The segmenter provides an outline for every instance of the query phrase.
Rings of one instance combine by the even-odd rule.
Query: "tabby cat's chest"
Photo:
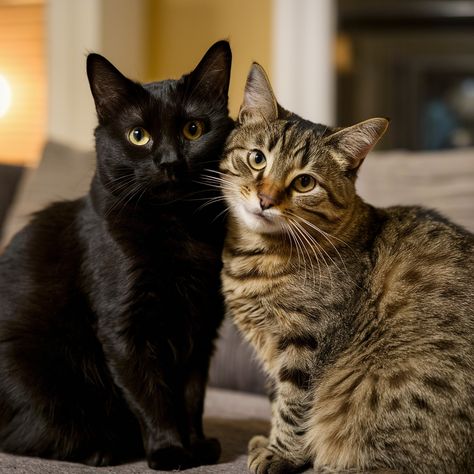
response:
[[[254,251],[236,251],[227,245],[224,250],[223,257],[222,286],[228,311],[236,324],[249,342],[256,348],[258,354],[270,372],[278,370],[279,358],[286,341],[294,335],[305,333],[311,328],[313,322],[305,310],[306,306],[300,295],[306,293],[305,284],[295,278],[294,262],[287,255]]]

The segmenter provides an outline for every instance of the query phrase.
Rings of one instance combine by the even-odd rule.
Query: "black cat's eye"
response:
[[[249,166],[255,170],[259,171],[265,168],[266,166],[266,158],[264,154],[259,150],[253,150],[249,152],[248,156],[248,160]]]
[[[294,179],[292,184],[294,188],[297,192],[304,193],[308,192],[314,189],[316,185],[316,181],[312,176],[305,174],[301,174],[303,175],[300,175]]]
[[[184,136],[187,140],[191,140],[191,141],[199,139],[204,133],[205,129],[203,122],[198,120],[193,120],[187,122],[184,126],[182,131]]]
[[[147,144],[151,139],[150,135],[144,128],[140,127],[135,127],[129,131],[128,136],[128,140],[134,145],[139,146],[143,146]]]

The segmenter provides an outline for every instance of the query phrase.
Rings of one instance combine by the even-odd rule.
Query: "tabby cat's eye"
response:
[[[133,144],[139,146],[143,146],[147,144],[151,139],[150,135],[144,128],[140,127],[136,127],[129,131],[128,137],[129,141]]]
[[[182,131],[184,136],[187,140],[191,140],[191,141],[199,139],[204,133],[204,122],[197,120],[193,120],[187,122],[184,126]]]
[[[303,193],[309,192],[309,191],[313,190],[316,185],[316,180],[311,176],[306,174],[302,174],[294,179],[293,184],[294,189],[298,192]]]
[[[248,155],[248,162],[251,168],[258,171],[264,169],[266,166],[266,158],[264,154],[259,150],[252,150]]]

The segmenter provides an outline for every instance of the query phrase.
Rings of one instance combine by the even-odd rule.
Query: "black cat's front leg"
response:
[[[129,310],[126,316],[102,321],[99,330],[99,336],[102,341],[108,365],[116,384],[121,389],[130,408],[139,421],[141,427],[143,442],[148,463],[151,468],[167,470],[187,468],[195,464],[188,446],[188,437],[185,417],[184,390],[180,381],[180,371],[176,361],[176,350],[169,338],[169,334],[166,328],[157,324],[158,310],[141,311],[148,306],[142,304],[136,311]]]
[[[218,440],[214,438],[206,438],[203,429],[203,416],[205,392],[207,382],[209,361],[206,354],[202,360],[194,361],[189,373],[187,380],[185,392],[185,401],[187,410],[191,449],[193,456],[199,464],[213,464],[217,462],[220,456],[221,450],[220,444]],[[206,352],[211,354],[211,348]]]

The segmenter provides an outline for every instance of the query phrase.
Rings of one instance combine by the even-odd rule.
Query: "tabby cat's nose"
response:
[[[264,210],[268,209],[274,206],[276,202],[275,201],[272,197],[262,193],[258,194],[261,209]]]

